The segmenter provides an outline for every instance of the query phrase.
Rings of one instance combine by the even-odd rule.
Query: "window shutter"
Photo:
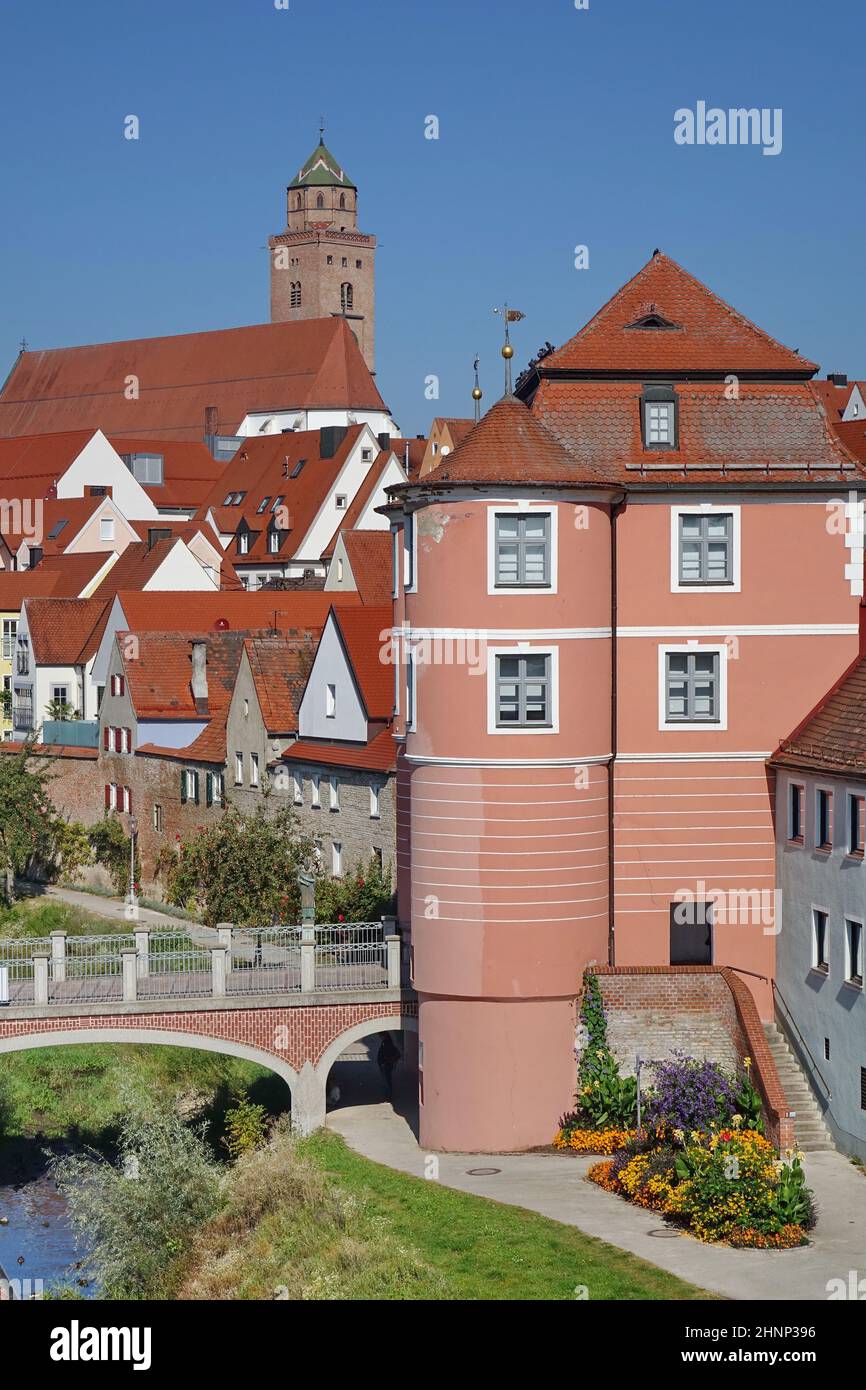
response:
[[[214,797],[213,774],[209,772],[206,775],[206,804],[209,808],[213,803]]]
[[[103,747],[104,751],[109,751],[110,747],[110,727],[106,725],[103,729]]]
[[[199,793],[199,774],[197,770],[192,773],[193,781],[193,798],[196,805],[198,805],[200,800]]]
[[[111,810],[111,790],[109,784],[105,784],[105,810]]]
[[[119,726],[114,729],[114,751],[118,752],[122,752],[122,732]]]
[[[187,800],[187,783],[186,772],[182,769],[180,773],[181,795],[181,803],[185,804]]]
[[[121,696],[125,696],[125,677],[121,675],[117,679],[118,685],[118,689],[117,693]]]

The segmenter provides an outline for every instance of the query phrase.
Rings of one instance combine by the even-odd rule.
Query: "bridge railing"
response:
[[[61,930],[48,938],[0,939],[0,1004],[43,1005],[148,1000],[349,991],[400,987],[400,939],[393,930],[393,919],[384,918],[377,922],[321,924],[311,928],[288,924],[259,929],[217,928],[214,945],[202,943],[200,931],[152,931],[141,927],[124,934],[72,936]]]

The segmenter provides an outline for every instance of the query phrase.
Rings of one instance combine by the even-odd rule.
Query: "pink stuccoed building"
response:
[[[863,581],[863,469],[834,433],[812,378],[818,368],[758,329],[668,258],[659,253],[575,336],[494,406],[458,447],[420,481],[392,489],[400,756],[398,845],[400,920],[411,941],[412,977],[419,999],[421,1145],[436,1149],[493,1151],[547,1143],[574,1090],[575,999],[586,964],[649,965],[708,963],[737,967],[769,1019],[776,936],[772,775],[765,759],[856,656]]]

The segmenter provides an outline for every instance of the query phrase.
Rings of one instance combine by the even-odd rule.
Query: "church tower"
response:
[[[277,322],[338,316],[345,318],[354,333],[370,371],[374,370],[375,297],[374,285],[374,265],[376,237],[357,231],[357,188],[321,140],[287,190],[287,229],[269,238],[271,266],[270,293],[271,322]]]

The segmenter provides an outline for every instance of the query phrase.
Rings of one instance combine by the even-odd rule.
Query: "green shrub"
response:
[[[231,1158],[235,1160],[259,1147],[265,1140],[267,1131],[265,1107],[254,1103],[245,1095],[240,1095],[233,1107],[227,1110],[225,1116],[225,1134],[222,1141]]]
[[[115,892],[119,895],[126,895],[130,888],[130,843],[117,816],[113,814],[107,814],[89,830],[88,836],[95,860],[103,865],[109,873]],[[134,870],[136,881],[140,878],[140,864],[136,847]]]
[[[374,855],[366,864],[359,862],[351,871],[340,877],[321,876],[316,879],[316,921],[321,923],[378,921],[381,916],[389,911],[393,900],[393,888],[390,870],[383,869]]]

